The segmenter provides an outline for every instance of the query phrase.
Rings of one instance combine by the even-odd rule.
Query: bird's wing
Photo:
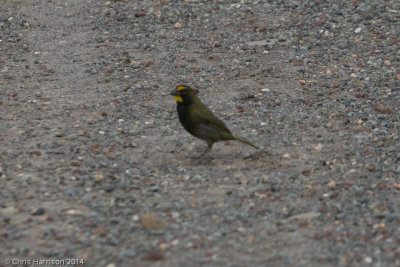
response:
[[[232,133],[230,131],[223,122],[214,115],[203,103],[200,104],[204,106],[201,108],[194,108],[191,113],[192,114],[191,119],[199,125],[204,128],[205,127],[211,129],[213,129],[219,131],[223,131],[228,133]]]

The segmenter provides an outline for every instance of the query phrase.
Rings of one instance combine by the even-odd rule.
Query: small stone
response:
[[[330,188],[332,188],[336,187],[336,182],[333,180],[332,180],[326,185]]]
[[[314,147],[315,150],[319,152],[322,151],[323,147],[324,146],[320,143]]]
[[[319,212],[306,212],[308,213],[303,213],[291,216],[287,219],[291,220],[294,219],[304,220],[308,220],[313,219],[321,215],[320,214]]]
[[[244,109],[243,106],[239,105],[235,108],[239,109],[237,110],[242,113],[243,111],[244,113]]]
[[[162,191],[162,187],[161,187],[157,185],[154,186],[150,188],[152,189],[149,189],[153,192],[158,192]]]
[[[104,187],[104,191],[108,193],[109,193],[113,191],[114,191],[115,187],[115,185],[107,185]]]
[[[373,229],[381,229],[385,228],[385,223],[381,222],[383,223],[380,223],[373,225]]]
[[[172,218],[177,219],[181,216],[180,215],[178,212],[172,212],[171,214]]]
[[[368,264],[372,263],[372,258],[370,257],[365,257],[364,260],[364,262]]]
[[[332,83],[332,87],[334,88],[338,88],[341,84],[337,82],[333,81]]]
[[[170,246],[165,242],[163,242],[159,244],[159,248],[163,250],[164,250]]]
[[[90,151],[94,151],[98,149],[100,146],[100,144],[92,144],[89,148]]]
[[[370,171],[371,172],[375,170],[375,165],[373,164],[368,165],[368,169],[367,167],[368,171]]]
[[[31,213],[31,215],[35,216],[39,216],[44,214],[45,212],[45,210],[44,209],[40,207],[41,208],[38,208]]]
[[[263,39],[265,40],[250,41],[246,42],[246,45],[251,46],[272,46],[279,40],[275,39]],[[284,40],[283,41],[284,43]]]
[[[2,213],[0,214],[6,217],[11,216],[17,213],[17,209],[13,206],[8,206],[10,207],[3,208],[0,213]]]
[[[144,213],[140,218],[140,222],[143,229],[147,230],[162,231],[166,229],[167,227],[164,221],[156,215],[151,213]]]
[[[99,180],[104,180],[104,177],[102,173],[98,173],[94,176],[95,180],[101,181]]]
[[[54,132],[54,136],[58,137],[62,137],[66,134],[64,132],[56,131]]]
[[[393,184],[392,188],[395,189],[399,190],[400,188],[400,183],[396,183],[394,184]]]
[[[101,236],[107,236],[108,232],[107,229],[106,229],[102,227],[97,227],[94,231],[95,234]]]
[[[355,29],[355,33],[359,33],[363,30],[361,29],[363,28],[359,27]]]
[[[177,21],[174,25],[174,28],[178,29],[176,28],[181,28],[182,26],[182,24],[178,22]]]
[[[135,16],[136,17],[141,17],[146,16],[146,12],[144,11],[140,11],[136,13]]]
[[[382,104],[378,104],[375,106],[375,110],[379,112],[379,113],[386,114],[391,114],[395,112],[390,108]]]
[[[299,80],[299,84],[302,86],[306,85],[306,81],[304,80]]]
[[[82,210],[74,209],[69,209],[71,210],[67,210],[65,213],[65,214],[70,215],[82,215],[83,213],[83,211]]]
[[[164,253],[159,250],[153,250],[149,252],[140,260],[143,261],[160,261],[164,259]]]

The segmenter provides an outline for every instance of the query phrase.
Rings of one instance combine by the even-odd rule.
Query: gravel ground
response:
[[[197,0],[178,1],[11,0],[2,2],[0,17],[0,179],[0,266],[23,265],[23,260],[46,259],[61,260],[82,258],[87,266],[400,266],[400,3],[396,1],[247,1]],[[259,151],[237,142],[217,143],[209,155],[209,160],[200,164],[191,158],[205,149],[205,143],[190,136],[179,124],[174,101],[169,92],[182,82],[200,90],[200,97],[228,126],[235,134],[245,137],[262,147]]]

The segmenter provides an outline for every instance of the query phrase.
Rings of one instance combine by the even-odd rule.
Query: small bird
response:
[[[229,140],[237,140],[255,148],[259,148],[245,138],[234,136],[224,123],[213,114],[200,100],[197,95],[197,91],[186,85],[179,85],[171,93],[174,97],[177,104],[177,110],[179,119],[184,128],[191,134],[196,137],[206,141],[207,143],[207,149],[198,157],[202,157],[206,152],[210,151],[215,142]]]

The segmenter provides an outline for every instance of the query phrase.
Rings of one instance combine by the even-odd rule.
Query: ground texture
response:
[[[46,259],[83,259],[86,266],[393,266],[400,266],[400,5],[397,1],[181,1],[7,0],[0,4],[0,266],[23,265],[23,260]],[[200,90],[199,96],[236,134],[247,138],[262,148],[257,150],[237,142],[217,143],[205,162],[191,159],[205,149],[205,143],[190,136],[179,124],[174,101],[169,92],[182,82]]]

